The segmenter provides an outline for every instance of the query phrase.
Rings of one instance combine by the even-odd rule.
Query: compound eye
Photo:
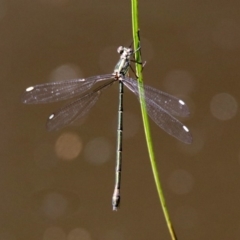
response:
[[[131,55],[133,51],[131,48],[126,48],[125,50],[128,55]]]
[[[121,54],[123,53],[123,47],[121,46],[119,46],[117,50],[118,53]]]

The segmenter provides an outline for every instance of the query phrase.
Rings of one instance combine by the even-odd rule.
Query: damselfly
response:
[[[113,210],[117,210],[119,206],[120,202],[121,165],[122,161],[122,139],[123,103],[123,84],[137,96],[138,100],[140,100],[140,92],[138,86],[137,80],[134,79],[127,76],[129,69],[132,56],[134,52],[132,49],[120,46],[117,51],[120,55],[120,58],[114,69],[113,73],[109,74],[95,76],[84,79],[76,79],[42,84],[29,87],[26,89],[22,97],[22,102],[28,104],[49,103],[69,99],[80,95],[80,97],[74,101],[71,102],[49,116],[47,123],[47,129],[50,131],[59,129],[76,121],[85,116],[97,101],[103,91],[115,82],[119,82],[119,96],[118,117],[117,140],[115,188],[112,199]],[[146,85],[144,85],[143,90],[148,114],[157,125],[169,134],[181,141],[188,144],[192,143],[192,137],[189,129],[173,116],[181,117],[185,117],[189,116],[189,110],[185,102],[173,96]],[[108,82],[98,87],[91,92],[85,93],[97,83],[108,80]]]

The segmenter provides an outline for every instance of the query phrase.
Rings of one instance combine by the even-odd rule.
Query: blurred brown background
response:
[[[86,118],[78,125],[68,127],[56,132],[46,132],[45,125],[47,117],[65,103],[58,103],[43,105],[22,105],[20,98],[25,88],[39,83],[111,73],[118,57],[116,50],[119,45],[129,46],[132,39],[130,1],[58,0],[0,0],[0,77],[1,81],[0,154],[0,240],[30,239],[91,240],[170,239],[156,192],[150,165],[143,131],[139,104],[135,96],[126,89],[124,97],[124,122],[123,163],[121,199],[121,209],[117,212],[112,212],[111,200],[114,182],[118,92],[118,84],[114,85],[105,92]],[[158,166],[170,214],[179,239],[192,240],[213,240],[240,239],[240,212],[239,208],[240,196],[240,130],[239,102],[240,98],[240,18],[238,1],[182,1],[170,0],[156,1],[139,1],[139,11],[143,57],[147,62],[144,72],[145,83],[179,97],[185,100],[191,109],[191,117],[183,121],[191,130],[194,140],[193,145],[185,145],[165,133],[151,121],[151,127]]]

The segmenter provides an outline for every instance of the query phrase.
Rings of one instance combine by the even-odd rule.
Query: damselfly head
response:
[[[127,48],[127,52],[131,55],[133,53],[133,49],[131,48]]]
[[[122,52],[123,54],[124,48],[123,46],[119,46],[117,50],[117,51],[121,56]]]

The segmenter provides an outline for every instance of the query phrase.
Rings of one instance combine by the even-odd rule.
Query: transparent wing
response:
[[[57,130],[63,127],[72,123],[78,119],[79,119],[85,116],[94,105],[97,101],[100,95],[100,93],[96,92],[93,94],[87,95],[77,100],[66,105],[60,109],[56,112],[50,115],[47,122],[47,130],[50,131]]]
[[[185,143],[190,144],[192,143],[192,136],[188,128],[175,118],[156,104],[156,102],[150,101],[149,100],[146,104],[147,106],[147,110],[149,115],[156,124],[169,134],[173,136],[181,141]]]
[[[101,93],[101,91],[105,89],[110,86],[113,82],[112,80],[112,82],[105,84],[105,85],[98,88],[94,91],[83,96],[75,101],[71,102],[60,109],[56,112],[50,115],[47,122],[47,130],[50,131],[57,130],[78,120],[86,115],[93,106],[94,106],[98,99]]]
[[[150,100],[154,102],[172,115],[180,117],[186,117],[190,115],[190,112],[188,107],[185,103],[185,102],[173,96],[154,88],[144,84],[144,89],[146,102]],[[137,95],[139,95],[138,86],[138,84],[136,80],[131,78],[126,77],[123,81],[126,86],[133,92]]]
[[[91,88],[95,83],[113,78],[112,74],[107,74],[105,75],[100,75],[91,77],[84,79],[76,79],[56,82],[48,83],[41,84],[29,87],[26,89],[22,97],[22,102],[26,104],[30,104],[47,103],[59,101],[78,96],[78,95],[82,94]]]
[[[180,116],[185,116],[189,114],[188,108],[185,108],[186,104],[183,105],[183,109],[177,102],[178,99],[172,96],[162,92],[158,90],[148,86],[144,86],[146,105],[148,114],[157,125],[169,134],[181,141],[188,144],[192,143],[192,136],[187,127],[174,117],[173,118],[172,114]],[[137,97],[140,101],[138,88],[136,80],[129,78],[123,78],[123,82]],[[151,94],[153,94],[153,99],[151,98]],[[164,99],[165,100],[161,100],[161,98]]]

